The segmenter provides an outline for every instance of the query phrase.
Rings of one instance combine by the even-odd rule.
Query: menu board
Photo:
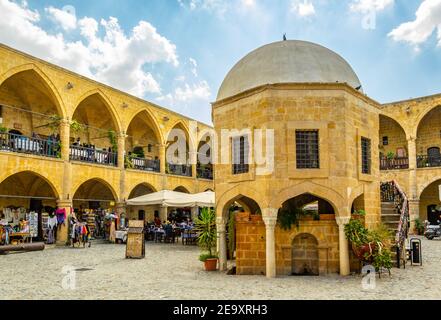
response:
[[[38,237],[38,213],[32,212],[28,214],[27,213],[27,218],[29,225],[29,232],[32,238]]]

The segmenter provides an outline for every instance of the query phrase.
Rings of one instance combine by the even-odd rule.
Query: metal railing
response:
[[[39,138],[31,137],[10,133],[0,133],[0,150],[19,153],[30,154],[47,157],[56,158],[60,157],[60,152],[61,150],[59,141],[54,139],[43,139]]]
[[[384,202],[394,202],[396,210],[400,215],[400,219],[396,235],[395,236],[395,244],[397,252],[397,267],[400,268],[401,262],[402,260],[405,265],[406,257],[406,250],[405,245],[407,237],[408,239],[410,217],[409,208],[409,202],[407,196],[395,180],[390,182],[381,183],[381,200]]]
[[[125,167],[129,169],[132,169],[146,171],[160,172],[160,160],[153,160],[142,158],[127,156],[126,155],[126,160]]]
[[[198,166],[197,169],[197,178],[211,180],[213,180],[213,167],[211,166]]]
[[[409,158],[407,157],[397,157],[395,158],[380,158],[380,170],[391,170],[404,169],[408,169],[409,167]]]
[[[441,167],[441,155],[437,156],[427,155],[418,155],[417,158],[417,166],[418,168],[435,167]]]
[[[170,162],[167,166],[167,168],[166,173],[169,174],[183,176],[191,177],[192,175],[192,166],[190,165],[184,165],[170,164]]]
[[[72,145],[70,148],[70,160],[90,163],[94,163],[102,165],[111,166],[117,166],[117,157],[118,159],[117,153],[91,148],[79,146]]]

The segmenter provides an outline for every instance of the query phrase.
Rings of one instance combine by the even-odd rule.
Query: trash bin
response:
[[[127,233],[126,254],[126,258],[141,259],[145,257],[145,250],[144,231],[143,233],[144,227],[144,221],[140,220],[129,220],[129,228]]]
[[[417,265],[422,266],[422,249],[421,240],[416,238],[411,238],[413,239],[410,239],[411,260],[411,265]]]

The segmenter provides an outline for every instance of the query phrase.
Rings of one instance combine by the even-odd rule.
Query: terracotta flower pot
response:
[[[216,271],[217,269],[217,263],[218,259],[214,258],[212,259],[207,259],[204,263],[206,272],[207,271]]]

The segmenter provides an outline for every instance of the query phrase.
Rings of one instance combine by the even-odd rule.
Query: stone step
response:
[[[382,214],[381,216],[381,220],[383,223],[390,222],[399,222],[400,220],[400,215],[396,214]]]

